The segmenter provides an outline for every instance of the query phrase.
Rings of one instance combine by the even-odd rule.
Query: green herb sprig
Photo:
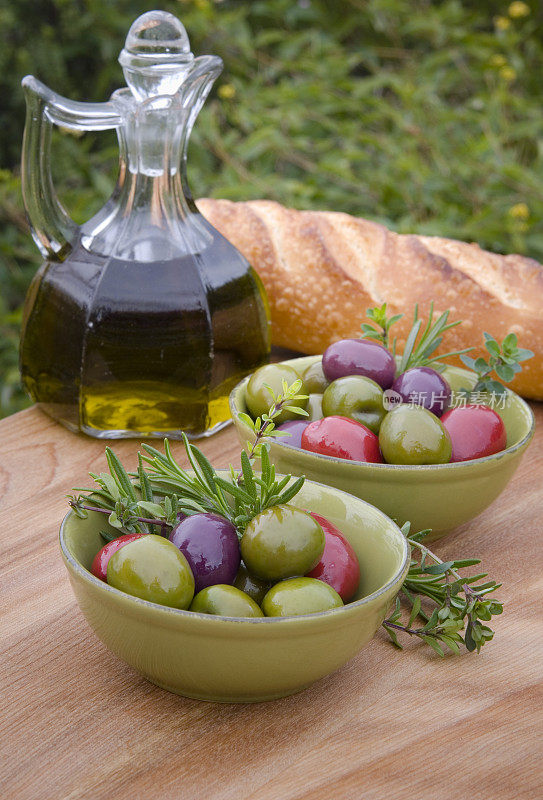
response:
[[[493,336],[486,332],[484,334],[485,346],[489,354],[488,361],[481,357],[474,359],[464,355],[460,356],[463,363],[477,374],[477,381],[471,390],[464,390],[469,394],[480,392],[487,392],[502,395],[507,391],[503,384],[491,377],[493,372],[505,383],[512,381],[515,375],[522,370],[521,363],[533,357],[534,353],[530,349],[519,348],[516,334],[510,333],[505,337],[501,345]]]
[[[434,305],[432,301],[427,322],[423,329],[423,320],[419,316],[418,305],[415,306],[413,325],[408,335],[398,369],[400,374],[411,368],[431,365],[437,371],[442,371],[445,367],[440,362],[447,358],[469,352],[474,348],[466,348],[461,350],[442,353],[438,356],[432,356],[441,344],[445,333],[455,327],[461,324],[461,320],[449,323],[448,320],[450,311],[446,309],[434,322]]]
[[[484,332],[484,342],[489,355],[488,361],[481,357],[475,359],[466,355],[474,347],[433,355],[442,342],[445,332],[461,324],[461,320],[449,323],[449,310],[445,311],[434,321],[434,305],[432,301],[427,322],[423,329],[423,321],[419,316],[418,304],[415,307],[413,324],[407,337],[397,370],[398,375],[413,367],[430,366],[438,372],[443,371],[445,367],[444,360],[453,356],[459,356],[463,363],[477,375],[477,380],[473,388],[461,390],[467,395],[484,392],[502,395],[506,392],[505,385],[492,377],[493,372],[504,383],[509,383],[522,368],[521,363],[534,356],[534,352],[525,348],[519,348],[516,334],[510,333],[506,336],[501,345],[490,333]],[[366,315],[372,323],[361,323],[362,338],[369,338],[387,347],[396,355],[397,337],[390,343],[390,328],[403,317],[402,313],[387,317],[387,303],[367,310]]]
[[[410,567],[400,593],[402,600],[411,608],[407,622],[402,622],[403,612],[402,602],[399,595],[393,612],[382,624],[396,647],[402,649],[398,632],[417,637],[431,647],[439,656],[444,657],[447,648],[457,655],[462,644],[470,651],[480,652],[481,647],[493,638],[493,631],[484,623],[490,621],[492,616],[502,614],[503,604],[485,597],[501,586],[493,580],[480,583],[488,574],[482,573],[468,577],[459,574],[459,569],[479,564],[480,559],[468,559],[443,562],[420,541],[431,531],[428,530],[409,536],[410,523],[406,523],[402,529],[410,546],[420,551],[420,558],[411,560]],[[429,600],[432,607],[428,610],[422,607],[423,598]],[[413,627],[418,619],[423,624]]]
[[[366,316],[371,319],[373,324],[362,323],[361,327],[362,333],[362,338],[368,338],[376,341],[388,348],[389,344],[389,332],[391,327],[398,321],[403,318],[403,314],[398,314],[388,318],[387,315],[387,304],[383,302],[383,305],[367,309]],[[394,351],[396,339],[394,339],[393,344]]]
[[[110,540],[122,534],[135,532],[147,533],[159,526],[163,533],[165,528],[171,525],[178,512],[176,498],[168,499],[159,516],[155,515],[151,517],[141,515],[147,505],[154,505],[155,497],[143,467],[141,455],[138,453],[138,464],[139,496],[133,481],[116,454],[107,446],[105,452],[109,473],[89,473],[98,485],[92,489],[78,488],[73,491],[87,493],[83,495],[69,495],[69,503],[79,518],[86,518],[89,510],[107,515],[109,525],[119,531],[117,534],[102,532],[103,537]]]
[[[230,520],[236,527],[240,536],[251,519],[269,506],[287,503],[299,492],[305,480],[302,475],[291,483],[292,478],[290,474],[277,481],[274,466],[270,464],[267,447],[263,445],[260,450],[261,474],[255,474],[247,452],[241,451],[241,472],[230,466],[230,480],[226,480],[217,474],[208,460],[198,448],[191,444],[184,437],[185,451],[195,475],[188,474],[173,458],[168,441],[164,442],[165,454],[146,444],[142,445],[147,454],[142,458],[148,465],[147,473],[150,484],[157,490],[177,497],[179,510],[186,515],[207,511],[218,513]],[[153,511],[146,504],[145,509]]]
[[[252,464],[260,456],[264,445],[269,446],[269,439],[290,436],[289,432],[276,430],[276,421],[283,410],[288,410],[300,416],[308,416],[308,412],[300,407],[291,404],[294,400],[307,400],[308,396],[299,393],[304,383],[299,379],[289,386],[286,380],[282,380],[282,392],[276,397],[271,387],[266,386],[272,402],[268,412],[254,420],[247,414],[243,412],[239,413],[239,418],[250,428],[254,435],[254,441],[247,441],[247,453]]]

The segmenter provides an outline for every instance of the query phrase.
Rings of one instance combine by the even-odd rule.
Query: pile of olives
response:
[[[287,504],[268,507],[252,519],[239,540],[237,530],[228,519],[213,513],[199,513],[182,518],[167,537],[154,534],[133,533],[121,536],[107,543],[95,556],[90,570],[94,575],[117,589],[145,600],[166,606],[200,613],[233,617],[279,617],[314,613],[340,607],[353,598],[360,581],[359,561],[351,545],[334,525],[322,516]]]
[[[357,461],[406,465],[442,464],[470,460],[494,454],[506,448],[506,430],[501,416],[490,406],[470,404],[451,406],[451,387],[439,372],[427,366],[411,368],[396,376],[396,362],[391,352],[381,344],[367,339],[344,339],[330,345],[320,361],[315,362],[299,375],[291,365],[273,364],[262,367],[251,376],[247,388],[246,403],[250,414],[255,418],[265,412],[270,401],[268,386],[279,395],[284,379],[291,385],[297,378],[302,380],[300,394],[308,395],[308,400],[296,400],[295,404],[306,409],[310,416],[301,418],[291,411],[283,410],[277,421],[279,429],[288,431],[290,438],[281,439],[282,443],[316,453]]]

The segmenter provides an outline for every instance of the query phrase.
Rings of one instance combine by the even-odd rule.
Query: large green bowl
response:
[[[474,518],[492,503],[508,484],[533,436],[535,423],[531,408],[516,393],[508,392],[505,408],[497,408],[502,417],[507,431],[507,447],[504,451],[487,457],[465,462],[435,465],[395,465],[358,462],[317,454],[290,446],[286,437],[270,445],[270,458],[280,473],[300,475],[346,491],[374,505],[400,524],[411,521],[412,530],[433,529],[428,541],[439,538],[452,529]],[[230,396],[230,410],[241,444],[244,448],[253,436],[246,423],[238,416],[241,411],[247,414],[246,393],[249,376],[234,388]],[[455,391],[473,384],[473,372],[455,367],[447,367],[443,374]],[[312,363],[320,359],[317,355],[283,361],[301,373]]]
[[[298,617],[243,619],[212,616],[163,607],[123,593],[94,577],[89,570],[94,556],[104,543],[99,531],[104,528],[104,516],[93,512],[84,521],[71,512],[64,519],[60,532],[60,549],[79,605],[87,621],[108,648],[152,682],[172,692],[199,699],[224,702],[251,702],[275,699],[301,690],[340,667],[355,655],[375,634],[402,584],[409,565],[409,547],[398,526],[381,512],[368,504],[341,491],[307,481],[295,501],[297,505],[322,514],[339,527],[356,551],[361,567],[361,582],[355,601],[335,610]]]

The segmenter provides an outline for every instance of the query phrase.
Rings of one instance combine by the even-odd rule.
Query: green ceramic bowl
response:
[[[508,392],[506,408],[498,410],[504,421],[507,432],[507,447],[504,451],[485,458],[452,464],[430,465],[406,465],[370,464],[321,455],[289,446],[286,436],[270,446],[270,458],[280,473],[305,476],[309,479],[321,482],[348,492],[376,506],[400,524],[410,520],[413,530],[431,528],[433,533],[427,540],[437,539],[452,529],[474,518],[492,503],[505,488],[518,466],[522,456],[533,436],[535,423],[531,408],[516,393]],[[243,448],[252,437],[251,431],[239,417],[240,412],[248,413],[245,400],[249,376],[235,387],[230,396],[230,411]],[[454,391],[474,383],[474,373],[455,367],[447,367],[443,374]],[[295,368],[300,374],[312,363],[318,360],[320,356],[309,356],[282,362]]]
[[[104,543],[99,531],[104,528],[104,516],[91,512],[84,521],[71,512],[64,519],[60,532],[60,549],[79,605],[87,621],[108,648],[152,682],[172,692],[199,699],[224,702],[253,702],[273,699],[297,692],[337,669],[354,656],[375,634],[402,584],[409,565],[409,547],[399,528],[381,512],[368,504],[341,491],[307,481],[296,499],[296,504],[324,515],[341,529],[356,551],[361,567],[361,581],[356,600],[341,608],[305,616],[278,618],[238,619],[212,616],[163,607],[123,593],[94,577],[89,571],[94,556]]]

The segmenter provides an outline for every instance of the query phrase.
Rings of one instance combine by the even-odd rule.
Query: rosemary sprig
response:
[[[445,311],[433,322],[434,306],[432,301],[427,322],[419,336],[424,321],[419,316],[417,303],[415,307],[413,325],[406,341],[398,370],[400,374],[411,368],[431,365],[437,371],[441,371],[445,368],[440,362],[447,358],[469,352],[474,348],[467,348],[457,351],[450,351],[436,356],[432,355],[442,343],[444,333],[461,324],[461,320],[449,323],[449,310]]]
[[[493,631],[483,623],[489,621],[493,615],[501,614],[503,609],[502,603],[484,597],[501,586],[494,581],[478,583],[487,577],[485,573],[463,578],[457,570],[481,563],[479,559],[468,559],[443,562],[420,541],[431,531],[426,530],[409,536],[410,525],[406,522],[402,530],[412,548],[416,548],[420,553],[420,558],[411,560],[410,567],[400,593],[405,604],[411,607],[407,622],[402,622],[402,603],[399,596],[392,614],[382,624],[396,647],[403,649],[397,634],[401,632],[419,638],[432,648],[442,658],[445,654],[445,647],[458,655],[461,643],[470,651],[480,652],[481,647],[493,638]],[[422,598],[426,598],[433,604],[428,613],[422,606]],[[418,618],[424,624],[414,627]]]
[[[518,347],[517,336],[513,333],[509,333],[502,342],[501,346],[493,336],[486,332],[484,334],[485,346],[489,354],[488,362],[482,357],[475,359],[462,355],[461,360],[466,366],[477,374],[477,381],[473,388],[465,391],[469,394],[481,392],[487,392],[501,395],[506,392],[506,388],[498,381],[491,378],[493,371],[505,383],[512,381],[515,375],[522,370],[521,363],[535,355],[531,350]]]
[[[464,388],[462,392],[469,397],[484,392],[499,396],[505,393],[506,389],[502,383],[492,377],[493,372],[504,383],[510,382],[521,369],[521,363],[534,356],[533,351],[523,348],[519,348],[516,334],[510,332],[500,344],[490,333],[484,332],[485,346],[489,354],[488,361],[481,357],[475,359],[465,355],[475,348],[470,348],[433,355],[442,342],[445,333],[460,324],[460,320],[448,323],[449,310],[445,311],[434,321],[434,306],[432,301],[427,322],[424,327],[416,304],[412,328],[407,337],[397,370],[398,375],[413,367],[430,366],[440,373],[445,367],[444,360],[453,356],[460,356],[463,363],[477,375],[477,381],[471,389]],[[392,326],[404,316],[400,314],[387,318],[387,306],[385,302],[383,306],[367,309],[366,315],[372,322],[361,324],[362,338],[369,338],[389,347],[389,333]],[[395,337],[390,348],[395,357],[397,340]]]
[[[94,489],[79,488],[74,491],[87,493],[83,495],[69,495],[69,503],[79,517],[84,518],[88,515],[88,511],[96,511],[107,515],[109,525],[119,531],[118,535],[134,532],[147,533],[156,525],[160,525],[162,531],[171,520],[166,516],[159,519],[150,518],[142,515],[146,501],[152,504],[155,499],[151,488],[145,477],[139,454],[138,473],[140,477],[140,498],[137,493],[133,482],[116,455],[110,448],[106,448],[106,458],[110,472],[97,474],[89,473],[97,485]],[[106,539],[115,538],[115,534],[101,532]],[[174,511],[168,507],[168,511]]]
[[[302,475],[291,483],[291,475],[284,476],[277,481],[274,466],[270,464],[267,443],[261,442],[260,454],[261,464],[261,474],[256,473],[246,452],[241,452],[241,470],[237,471],[230,465],[230,480],[226,480],[217,474],[205,456],[184,437],[185,450],[195,476],[186,472],[173,458],[167,440],[165,440],[165,455],[148,445],[142,445],[147,454],[142,458],[148,465],[147,475],[150,483],[156,491],[172,493],[177,497],[180,511],[188,515],[204,511],[212,511],[226,517],[235,525],[240,536],[252,518],[270,506],[287,503],[299,492],[305,480]]]

